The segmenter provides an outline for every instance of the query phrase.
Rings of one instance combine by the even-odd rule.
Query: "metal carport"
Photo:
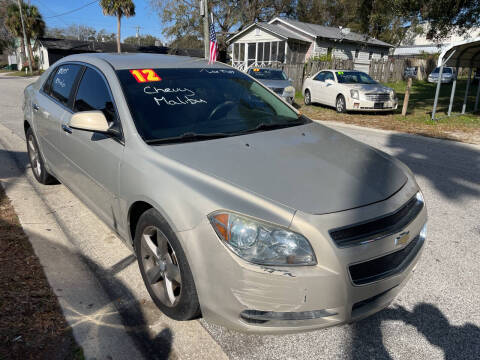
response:
[[[467,102],[470,85],[472,81],[472,68],[476,68],[480,69],[480,38],[476,38],[453,44],[445,48],[440,55],[438,61],[439,73],[431,119],[435,121],[435,116],[437,108],[443,71],[444,66],[455,67],[458,71],[458,67],[469,68],[466,89],[461,114],[466,113]],[[456,87],[457,77],[455,77],[452,86],[449,106],[447,115],[451,117],[451,114]],[[480,77],[477,82],[479,82],[477,90],[473,112],[477,112],[478,108],[480,92]]]

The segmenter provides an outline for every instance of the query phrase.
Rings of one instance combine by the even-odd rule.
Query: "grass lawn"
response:
[[[319,105],[304,106],[303,101],[303,95],[297,91],[296,102],[303,113],[313,119],[337,121],[364,126],[419,134],[427,136],[452,139],[467,142],[480,144],[480,114],[469,114],[458,116],[446,117],[452,85],[442,83],[437,111],[437,121],[431,121],[431,115],[436,85],[423,81],[414,81],[412,87],[407,114],[404,118],[401,113],[406,86],[406,82],[388,83],[384,84],[396,90],[399,100],[398,109],[393,113],[361,113],[339,114],[332,108]],[[458,80],[453,106],[452,115],[459,115],[465,94],[466,80]],[[478,80],[470,86],[467,107],[467,111],[472,111],[478,86]]]

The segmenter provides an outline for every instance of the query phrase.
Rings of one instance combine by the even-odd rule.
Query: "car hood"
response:
[[[270,88],[284,88],[291,85],[291,82],[288,80],[259,80],[262,84]]]
[[[360,207],[386,199],[398,191],[407,182],[407,175],[388,156],[327,127],[314,123],[300,126],[239,136],[196,142],[151,147],[157,152],[196,170],[225,181],[238,187],[296,210],[313,214],[325,214]]]
[[[367,93],[373,92],[374,93],[389,93],[391,90],[391,88],[384,86],[380,84],[342,84],[345,86],[349,88],[350,89],[356,89],[362,92]]]

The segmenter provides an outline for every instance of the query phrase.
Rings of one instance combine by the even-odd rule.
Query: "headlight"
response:
[[[295,92],[295,88],[292,86],[288,86],[284,88],[284,93],[285,95],[294,96]]]
[[[418,191],[416,195],[416,197],[417,201],[421,202],[423,204],[425,203],[423,195],[421,191]]]
[[[358,90],[350,90],[351,96],[354,100],[355,99],[359,100],[359,94]]]
[[[262,265],[316,265],[316,259],[310,244],[306,238],[301,235],[275,225],[252,219],[248,217],[226,212],[216,212],[208,216],[208,217],[219,238],[238,256],[249,262]]]
[[[390,95],[392,100],[395,100],[397,98],[397,94],[396,94],[395,90],[392,89]]]

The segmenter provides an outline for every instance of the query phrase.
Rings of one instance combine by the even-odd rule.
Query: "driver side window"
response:
[[[97,71],[87,67],[84,73],[79,86],[78,89],[74,105],[74,112],[82,111],[99,110],[103,112],[108,122],[116,122],[116,113],[113,101],[108,90],[106,83]]]
[[[320,81],[325,81],[325,78],[326,72],[321,72],[315,76],[313,80]]]

